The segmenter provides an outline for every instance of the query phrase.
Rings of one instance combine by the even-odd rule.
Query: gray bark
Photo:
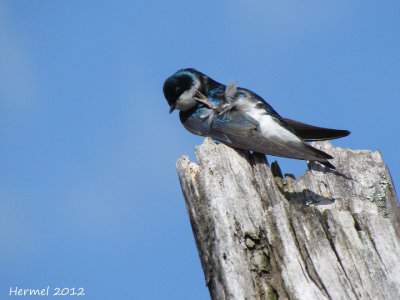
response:
[[[333,148],[329,142],[314,143],[314,146],[332,155],[337,171],[329,170],[317,163],[308,163],[309,170],[297,180],[288,175],[281,179],[279,166],[273,163],[270,169],[264,155],[246,153],[206,139],[204,143],[196,148],[197,163],[190,162],[186,156],[179,158],[177,165],[181,185],[210,295],[215,299],[400,299],[400,220],[395,191],[390,174],[379,152]]]

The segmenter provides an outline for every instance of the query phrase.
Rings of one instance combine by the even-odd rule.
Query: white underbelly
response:
[[[264,114],[258,118],[258,120],[260,124],[259,129],[261,134],[268,139],[278,140],[286,142],[301,142],[301,140],[293,133],[289,130],[282,126],[277,122],[274,119],[274,118],[269,115]]]

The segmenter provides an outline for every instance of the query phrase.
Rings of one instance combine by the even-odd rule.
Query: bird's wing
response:
[[[241,112],[235,109],[231,110],[219,115],[213,119],[211,128],[220,131],[225,131],[242,133],[243,131],[252,130],[256,128],[260,125],[258,121],[249,115]]]
[[[283,118],[282,121],[294,131],[301,138],[306,141],[320,141],[334,139],[344,137],[350,134],[350,131],[346,130],[331,129],[310,125],[287,118]]]
[[[324,162],[332,157],[327,154],[312,147],[304,142],[289,130],[282,126],[279,120],[266,114],[261,121],[257,120],[248,114],[238,110],[233,109],[214,118],[211,124],[210,135],[214,139],[235,147],[267,154],[285,157],[308,160],[314,160]],[[265,130],[270,130],[270,133],[265,133]]]

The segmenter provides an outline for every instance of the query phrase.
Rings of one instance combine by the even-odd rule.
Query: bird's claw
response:
[[[229,104],[225,104],[221,109],[218,115],[221,115],[231,110],[233,106],[234,105]]]
[[[195,100],[206,105],[215,111],[218,112],[218,115],[221,115],[231,110],[233,106],[234,106],[230,97],[226,97],[226,100],[228,103],[217,105],[213,105],[207,97],[201,93],[202,92],[197,91],[194,97]],[[231,87],[230,85],[229,89],[230,89],[232,93],[232,89],[236,89],[236,87],[235,86]]]
[[[195,100],[208,106],[212,109],[216,109],[217,107],[212,104],[206,96],[201,93],[202,92],[197,91],[194,98]]]

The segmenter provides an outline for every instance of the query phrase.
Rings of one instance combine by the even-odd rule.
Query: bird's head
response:
[[[188,68],[190,69],[183,69],[178,71],[172,75],[164,81],[163,89],[164,95],[170,107],[170,113],[176,109],[184,111],[191,109],[195,106],[197,102],[194,98],[199,89],[201,85],[199,77],[200,73],[194,69]]]

